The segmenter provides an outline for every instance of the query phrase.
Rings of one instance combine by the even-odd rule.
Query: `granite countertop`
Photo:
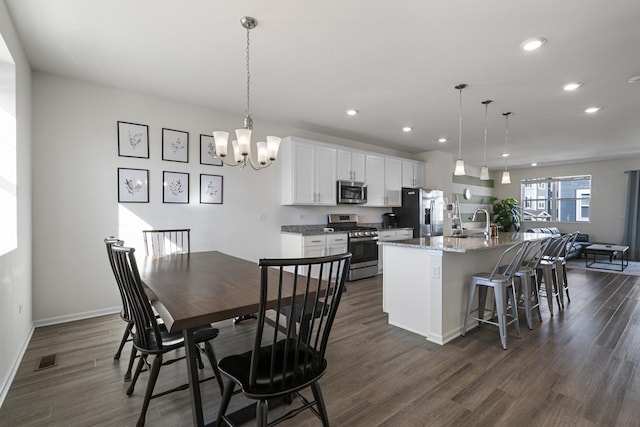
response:
[[[383,245],[407,247],[419,249],[438,250],[445,252],[460,253],[466,253],[509,246],[525,240],[536,240],[548,238],[549,234],[533,233],[521,233],[501,232],[498,236],[487,239],[483,236],[477,237],[469,237],[465,238],[441,236],[417,238],[404,240],[388,241],[379,241],[377,245]]]
[[[328,231],[324,230],[329,227],[325,224],[317,224],[313,225],[285,225],[281,226],[281,233],[285,233],[298,234],[305,236],[310,235],[319,235],[333,233],[346,233],[346,231],[334,230],[336,231]],[[397,230],[408,229],[406,228],[401,228],[383,229],[380,223],[358,223],[357,226],[362,227],[371,227],[376,228],[379,230]]]

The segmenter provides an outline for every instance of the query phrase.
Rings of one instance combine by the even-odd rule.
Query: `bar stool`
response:
[[[567,276],[566,257],[567,252],[572,248],[577,238],[579,231],[574,232],[569,234],[567,238],[566,243],[563,248],[559,256],[559,261],[561,266],[562,272],[562,281],[563,279],[562,287],[566,294],[567,302],[570,302],[570,298],[569,293]]]
[[[540,285],[540,278],[544,284],[544,291],[548,304],[550,315],[553,316],[553,298],[555,297],[560,309],[564,308],[564,302],[563,293],[561,288],[559,272],[562,267],[560,259],[560,255],[564,249],[569,235],[553,237],[551,241],[548,245],[538,265],[537,271],[538,281]]]
[[[533,329],[533,310],[536,310],[540,321],[542,321],[540,310],[539,293],[539,285],[537,277],[537,272],[538,266],[547,247],[551,241],[551,237],[536,241],[531,241],[524,256],[520,265],[514,274],[520,285],[516,293],[519,302],[522,294],[522,305],[517,305],[524,310],[527,322],[528,329]]]
[[[480,323],[487,323],[498,326],[503,349],[507,349],[506,330],[508,325],[514,323],[517,337],[521,337],[518,319],[517,308],[513,277],[531,241],[524,241],[508,248],[502,254],[491,272],[481,272],[473,275],[470,282],[469,298],[463,326],[462,337],[466,334],[469,318],[473,312],[477,312],[477,317],[471,317]],[[495,300],[495,310],[489,319],[485,319],[484,312],[488,288],[493,288]],[[476,288],[478,288],[478,307],[473,310],[473,305]],[[510,300],[511,314],[507,315],[507,300]],[[503,272],[499,273],[503,260],[505,265]],[[507,316],[511,317],[511,321],[507,321]],[[492,320],[497,316],[497,321]]]

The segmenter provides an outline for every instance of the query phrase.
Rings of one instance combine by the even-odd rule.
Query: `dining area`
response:
[[[567,273],[571,286],[571,301],[551,317],[546,303],[540,306],[543,321],[517,339],[509,338],[509,351],[502,350],[494,327],[479,328],[442,346],[429,342],[420,336],[388,324],[382,309],[382,280],[380,276],[351,283],[341,299],[326,352],[327,370],[320,383],[331,426],[468,425],[473,422],[488,425],[504,425],[521,420],[524,413],[535,424],[560,425],[562,420],[600,425],[632,425],[637,419],[637,376],[633,375],[635,344],[640,337],[631,316],[638,304],[634,291],[640,285],[638,277],[595,271],[569,269]],[[121,340],[124,324],[118,314],[114,314],[36,329],[0,414],[0,426],[55,425],[135,425],[139,418],[149,372],[141,372],[135,392],[127,397],[128,382],[124,380],[131,343],[127,343],[119,361],[112,358]],[[236,323],[234,316],[256,312],[258,302],[242,304],[240,295],[224,294],[242,309],[229,310],[205,308],[197,287],[187,296],[197,308],[192,316],[182,314],[170,276],[154,280],[154,273],[179,268],[175,261],[140,256],[139,275],[164,303],[153,302],[157,312],[171,330],[195,324],[204,311],[211,311],[202,319],[220,332],[212,342],[218,360],[252,349],[256,330],[255,318]],[[145,426],[198,426],[198,408],[194,409],[194,390],[188,389],[150,400]],[[203,262],[212,252],[192,252],[188,264],[209,276],[227,275],[229,282],[243,290],[241,276],[254,276],[253,283],[259,283],[259,265],[217,253],[221,263]],[[204,369],[192,369],[184,360],[162,368],[155,388],[158,392],[185,382],[196,370],[201,377],[210,377],[213,371],[205,359]],[[214,425],[223,398],[216,380],[203,382],[198,388],[203,425]],[[310,410],[280,424],[288,426],[323,425]],[[33,370],[43,351],[57,353],[57,365],[45,369]],[[241,412],[253,401],[238,394],[231,399],[227,413]],[[283,415],[290,409],[287,403],[269,406],[269,420]],[[249,409],[245,418],[233,420],[238,425],[256,425],[254,408]],[[192,346],[176,351],[184,356]],[[248,271],[237,271],[245,265]]]

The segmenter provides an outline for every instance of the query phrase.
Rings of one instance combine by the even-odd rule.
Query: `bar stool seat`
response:
[[[462,336],[466,335],[469,318],[478,321],[479,325],[486,323],[498,326],[501,342],[503,349],[507,349],[507,336],[506,331],[509,324],[514,323],[517,337],[520,337],[520,332],[517,309],[517,303],[513,278],[518,267],[530,242],[524,241],[508,248],[502,254],[491,272],[480,272],[472,275],[469,290],[469,298],[463,327]],[[489,319],[485,318],[485,309],[488,289],[493,289],[495,301],[494,311]],[[476,289],[478,290],[478,305],[474,310],[473,306]],[[498,273],[502,264],[508,259],[502,273]],[[508,299],[512,313],[508,313],[507,304]],[[473,312],[477,313],[477,317],[472,317]]]

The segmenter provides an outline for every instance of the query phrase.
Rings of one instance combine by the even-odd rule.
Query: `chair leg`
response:
[[[553,291],[551,275],[551,270],[547,268],[543,268],[543,273],[544,277],[543,278],[545,289],[550,315],[553,317]]]
[[[478,317],[479,319],[483,319],[485,318],[484,311],[486,307],[486,302],[488,290],[486,286],[479,286],[478,289]],[[478,326],[480,327],[482,326],[482,322],[480,322]]]
[[[514,287],[512,282],[512,284],[506,288],[507,294],[508,292],[508,297],[511,301],[511,308],[512,316],[514,320],[514,324],[516,331],[516,335],[519,339],[521,337],[519,323],[517,308],[517,300]],[[505,322],[505,330],[507,324]]]
[[[205,352],[214,372],[217,381],[219,386],[221,395],[224,395],[224,386],[221,374],[218,368],[217,361],[213,347],[209,341],[204,342]]]
[[[114,356],[114,360],[119,360],[121,355],[121,353],[131,333],[132,327],[133,329],[134,323],[132,322],[127,322],[127,324],[117,351],[115,355]]]
[[[539,282],[537,276],[534,271],[534,273],[530,276],[530,282],[532,279],[533,283],[532,290],[534,298],[535,303],[534,307],[536,308],[540,323],[541,322],[542,322],[540,307],[539,286]]]
[[[328,416],[321,389],[319,381],[314,382],[310,385],[315,399],[319,414],[320,414],[323,427],[329,427],[329,421]]]
[[[468,303],[463,326],[461,336],[465,336],[467,330],[467,326],[473,304],[473,300],[476,286],[472,281],[469,290],[469,296]]]
[[[570,303],[570,299],[568,285],[567,274],[567,270],[566,263],[563,263],[562,266],[562,270],[564,281],[564,289],[566,293],[567,301],[567,303]]]
[[[564,308],[563,284],[561,283],[562,279],[560,261],[556,261],[554,265],[553,271],[554,287],[556,298],[560,307]]]
[[[126,394],[129,396],[133,394],[135,387],[135,385],[145,363],[147,355],[145,354],[140,356],[137,366],[130,384],[127,390]]]
[[[125,373],[124,380],[126,382],[131,381],[131,375],[134,362],[137,354],[137,350],[136,347],[132,345],[132,347],[127,370]]]
[[[202,349],[201,348],[197,343],[196,346],[195,353],[199,369],[204,369],[204,364],[202,360],[201,353]]]
[[[158,376],[160,368],[162,364],[162,355],[157,353],[154,358],[149,375],[147,385],[141,410],[140,415],[135,426],[140,427],[144,426],[146,414],[155,386]]]
[[[222,426],[222,421],[227,409],[234,391],[235,387],[235,382],[228,380],[224,388],[224,392],[222,398],[218,411],[217,421],[216,422],[216,426]]]
[[[268,402],[265,400],[258,400],[256,408],[256,425],[260,427],[267,427]]]
[[[529,274],[525,274],[517,277],[519,279],[521,286],[521,290],[523,297],[523,301],[528,330],[533,330],[533,323],[531,305],[531,286]]]
[[[494,291],[496,306],[497,313],[500,338],[503,349],[507,350],[506,333],[506,318],[505,307],[506,305],[505,296],[503,292],[505,288],[501,287],[495,287]]]

